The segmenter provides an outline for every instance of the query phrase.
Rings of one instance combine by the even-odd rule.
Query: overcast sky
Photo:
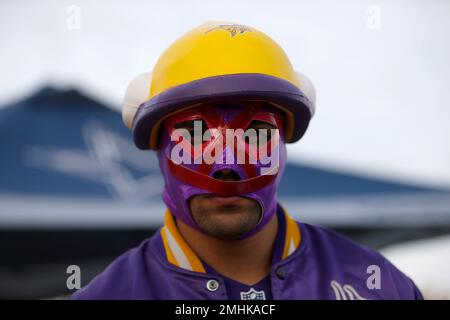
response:
[[[289,148],[291,160],[367,174],[387,176],[402,180],[450,187],[450,1],[441,0],[425,1],[325,1],[321,0],[307,1],[210,1],[165,1],[58,1],[1,1],[0,6],[0,105],[4,105],[46,84],[64,88],[74,86],[118,108],[128,82],[137,74],[151,69],[158,57],[169,44],[188,30],[208,20],[223,20],[237,22],[259,28],[277,41],[286,51],[296,69],[308,75],[317,87],[317,112],[304,139]]]

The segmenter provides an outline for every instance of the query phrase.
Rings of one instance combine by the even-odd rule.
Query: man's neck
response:
[[[176,221],[179,231],[187,243],[197,255],[217,272],[222,275],[247,285],[252,285],[258,282],[270,273],[272,258],[272,254],[278,230],[278,219],[275,214],[268,224],[256,234],[241,240],[222,240],[200,232],[177,219]]]

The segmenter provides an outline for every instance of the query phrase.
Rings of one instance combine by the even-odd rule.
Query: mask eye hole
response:
[[[204,133],[208,130],[208,126],[204,120],[200,119],[192,119],[194,120],[190,120],[177,123],[174,127],[176,129],[184,129],[183,132],[182,132],[186,139],[190,141],[192,145],[195,145],[199,143],[201,144],[203,140]],[[195,134],[198,132],[202,132],[200,137],[195,137]],[[198,127],[197,131],[196,130]]]
[[[272,137],[272,129],[277,129],[277,127],[267,122],[262,121],[258,120],[253,120],[247,128],[245,136],[245,142],[252,145],[256,144],[260,141],[265,142],[269,142]]]

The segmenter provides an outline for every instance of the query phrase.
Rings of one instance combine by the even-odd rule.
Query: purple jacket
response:
[[[336,300],[379,299],[422,299],[421,294],[412,281],[377,252],[359,245],[340,235],[324,228],[294,221],[280,206],[277,213],[279,221],[279,229],[273,255],[273,262],[270,273],[271,294],[274,300],[293,299],[329,299]],[[73,294],[72,299],[230,299],[222,276],[208,271],[211,269],[203,263],[189,247],[177,230],[173,216],[167,211],[164,226],[153,236],[137,247],[126,252],[118,258],[86,286]]]

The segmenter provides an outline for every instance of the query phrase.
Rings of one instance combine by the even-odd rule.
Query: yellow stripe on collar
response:
[[[301,235],[299,227],[297,222],[283,209],[284,217],[285,215],[286,226],[286,230],[284,246],[282,258],[283,259],[287,258],[290,255],[297,249],[301,241]]]
[[[174,219],[172,215],[167,208],[165,216],[165,226],[161,230],[161,235],[166,253],[168,261],[178,267],[197,272],[204,273],[206,272],[203,265],[200,260],[197,256],[188,245],[183,238],[179,232]]]

